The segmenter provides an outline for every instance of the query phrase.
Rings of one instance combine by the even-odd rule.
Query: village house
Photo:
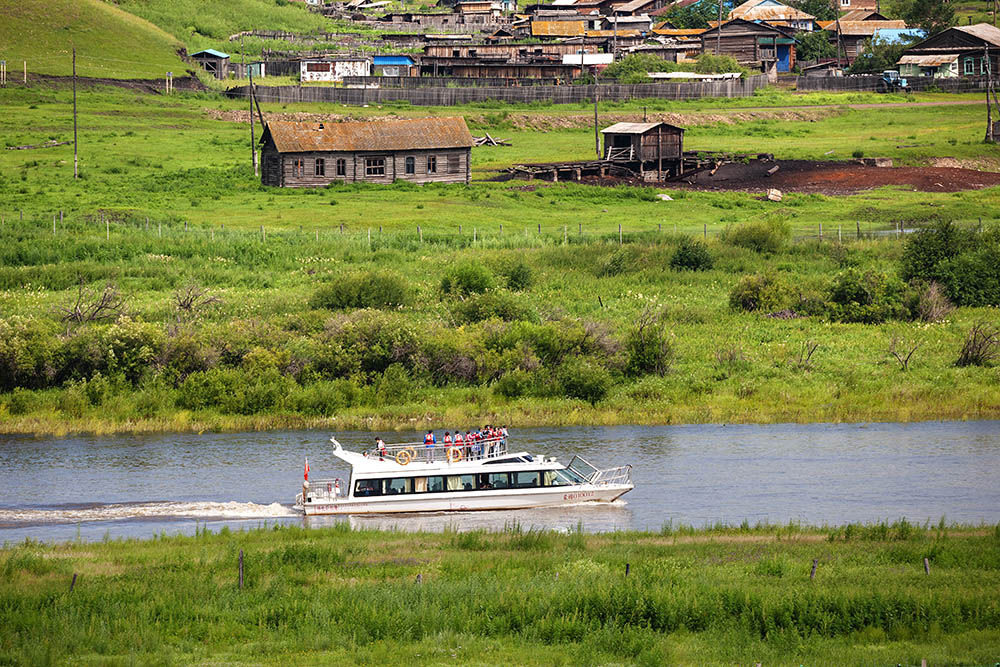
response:
[[[461,116],[385,121],[330,123],[304,123],[273,121],[268,123],[261,138],[261,181],[263,185],[283,187],[322,187],[334,181],[388,183],[399,180],[421,183],[435,182],[468,183],[470,175],[470,158],[473,141],[465,122]]]
[[[938,33],[906,49],[903,54],[904,59],[915,57],[936,57],[937,61],[947,56],[956,56],[957,67],[958,76],[977,76],[984,75],[989,71],[995,73],[1000,70],[1000,28],[984,23],[967,26],[956,26]],[[926,62],[926,67],[939,69],[942,65],[931,65],[932,60],[917,61],[905,64],[920,67]],[[985,61],[987,48],[989,52],[989,62]],[[913,71],[908,67],[907,71]]]
[[[213,49],[206,49],[188,55],[195,61],[206,71],[218,79],[226,79],[229,75],[229,67],[230,55]]]
[[[866,43],[873,38],[881,31],[893,31],[906,30],[905,22],[900,20],[879,20],[849,21],[839,20],[830,22],[824,28],[830,35],[830,41],[838,48],[838,52],[852,62],[863,53]]]
[[[420,72],[420,68],[409,55],[374,55],[372,61],[372,72],[374,76],[402,77],[415,76],[419,76]]]
[[[925,77],[936,78],[946,78],[959,77],[959,54],[950,54],[926,55],[903,55],[897,63],[900,75],[905,78]]]
[[[778,72],[788,72],[795,66],[795,41],[790,32],[762,23],[756,23],[742,19],[734,19],[702,32],[700,36],[702,52],[734,57],[741,65],[765,68],[774,63]]]
[[[320,60],[304,60],[300,62],[300,81],[305,82],[343,82],[345,76],[371,76],[371,62],[367,58],[348,56],[334,56]]]
[[[756,22],[762,22],[777,27],[788,28],[799,31],[812,31],[816,29],[816,22],[815,17],[802,11],[784,4],[775,0],[749,0],[731,10],[728,16],[730,20],[738,18]]]

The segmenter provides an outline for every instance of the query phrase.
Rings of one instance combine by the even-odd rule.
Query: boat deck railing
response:
[[[366,457],[374,460],[393,461],[404,464],[415,462],[433,463],[438,462],[457,462],[463,460],[489,460],[507,455],[507,438],[496,437],[476,441],[471,443],[437,443],[429,446],[422,442],[386,444],[384,451],[374,449],[363,452]]]
[[[331,502],[347,496],[349,491],[347,481],[337,478],[332,479],[318,479],[309,481],[309,494],[312,498],[314,503],[318,503]],[[302,492],[296,496],[296,506],[302,506],[303,502]]]
[[[626,465],[618,467],[600,470],[591,478],[591,483],[598,485],[622,485],[631,484],[631,475],[632,465]]]

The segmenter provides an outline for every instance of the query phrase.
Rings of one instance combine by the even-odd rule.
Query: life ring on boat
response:
[[[463,457],[463,453],[460,447],[454,446],[448,449],[447,454],[448,461],[451,463],[455,463],[461,461]]]
[[[408,450],[403,450],[398,452],[395,458],[396,462],[400,465],[404,466],[409,464],[413,458],[413,457]]]

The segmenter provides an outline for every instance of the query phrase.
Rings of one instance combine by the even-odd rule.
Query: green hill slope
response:
[[[80,76],[132,79],[162,77],[167,70],[180,74],[192,66],[183,62],[176,53],[183,45],[170,35],[149,22],[98,0],[0,0],[0,58],[8,62],[8,78],[19,76],[25,60],[29,73],[68,75],[72,73],[72,48],[77,49],[77,71]]]

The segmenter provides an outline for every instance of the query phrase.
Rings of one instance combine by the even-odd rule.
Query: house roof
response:
[[[709,28],[702,32],[703,37],[710,33],[714,33],[721,30],[725,36],[727,29],[731,27],[738,30],[742,27],[756,32],[774,32],[786,36],[790,35],[789,29],[782,29],[766,23],[759,23],[739,18],[735,18],[724,22],[720,25],[716,25]]]
[[[876,10],[856,9],[847,12],[839,18],[844,21],[882,20],[889,20],[888,18],[880,14]]]
[[[200,55],[207,55],[218,58],[230,58],[229,54],[224,53],[213,49],[205,49],[188,55],[191,57],[196,57]]]
[[[663,28],[654,28],[653,32],[658,35],[674,37],[692,37],[697,36],[705,32],[705,29],[685,29]]]
[[[532,36],[580,36],[584,34],[584,21],[531,21],[531,30]]]
[[[409,56],[401,55],[389,55],[381,56],[375,55],[373,58],[373,65],[377,66],[382,65],[413,65],[414,61]]]
[[[627,12],[629,13],[642,10],[641,9],[654,2],[654,0],[631,0],[620,5],[618,5],[613,9],[617,12]]]
[[[903,55],[896,64],[909,64],[927,67],[935,67],[957,61],[959,54],[944,54],[940,55]]]
[[[269,137],[273,140],[278,151],[282,153],[292,153],[326,151],[376,151],[459,148],[472,147],[473,141],[464,119],[460,117],[438,117],[405,120],[329,123],[305,123],[278,121],[269,121],[261,141]]]
[[[876,31],[883,29],[898,29],[903,30],[907,27],[904,21],[900,20],[882,21],[847,21],[842,20],[833,22],[823,29],[837,32],[839,23],[839,31],[841,35],[863,36],[870,36],[874,35]]]
[[[740,18],[753,21],[796,20],[811,20],[815,17],[795,8],[783,4],[774,0],[749,0],[734,8],[729,14],[729,19]]]
[[[982,40],[1000,47],[1000,29],[984,22],[970,26],[955,26],[953,29],[972,35]]]
[[[618,37],[642,37],[642,31],[635,29],[619,29],[617,30],[609,29],[607,30],[587,30],[585,34],[588,37],[613,37],[617,34]]]
[[[620,122],[601,130],[602,133],[625,134],[643,134],[661,125],[683,131],[683,128],[665,123],[658,122],[646,123]]]

